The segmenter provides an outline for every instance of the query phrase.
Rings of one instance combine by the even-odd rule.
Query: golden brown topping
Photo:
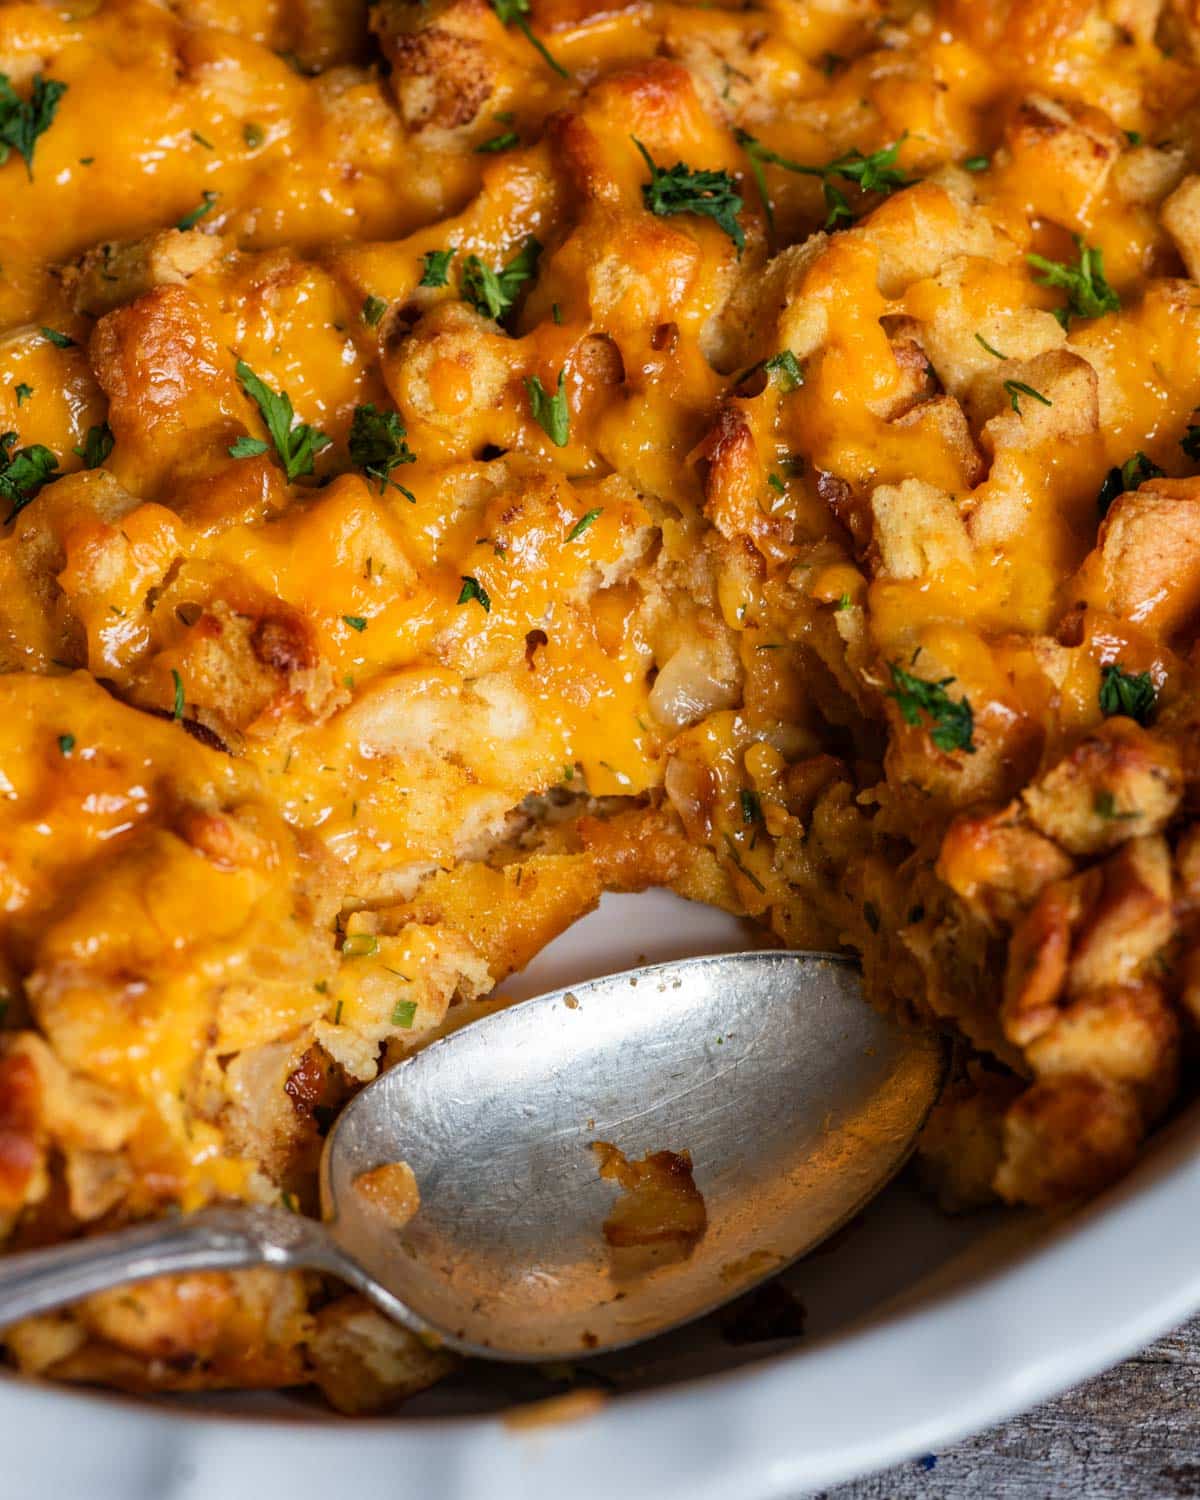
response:
[[[1098,854],[1130,839],[1162,830],[1177,809],[1183,792],[1179,755],[1172,744],[1148,733],[1127,717],[1111,718],[1021,794],[1033,825],[1074,855]]]
[[[101,0],[72,15],[0,5],[11,142],[0,327],[0,959],[11,1120],[0,1121],[4,1229],[49,1240],[96,1222],[240,1195],[313,1208],[321,1130],[351,1088],[489,1004],[488,991],[608,891],[657,884],[759,919],[780,942],[859,947],[874,1001],[954,1025],[1012,1076],[975,1067],[926,1145],[956,1198],[1046,1201],[1102,1185],[1175,1089],[1177,1011],[1198,1013],[1196,808],[1200,298],[1196,285],[1198,22],[1185,0],[916,0],[892,13],[800,0],[784,12],[567,1]],[[205,1325],[167,1288],[149,1310],[169,1363],[110,1305],[30,1324],[11,1343],[27,1368],[130,1385],[316,1380],[356,1409],[417,1388],[445,1368],[353,1299],[311,1307],[306,1282],[197,1282]],[[695,1233],[704,1209],[674,1166],[628,1233]]]
[[[1130,1167],[1145,1129],[1131,1090],[1090,1077],[1066,1075],[1034,1084],[1009,1108],[1005,1121],[1003,1157],[995,1177],[996,1190],[1008,1201],[1048,1207],[1096,1192]]]
[[[969,907],[995,922],[1013,923],[1050,882],[1063,880],[1072,871],[1072,861],[1055,843],[1024,823],[1019,806],[1012,804],[1001,811],[958,817],[945,835],[938,857],[937,873]]]

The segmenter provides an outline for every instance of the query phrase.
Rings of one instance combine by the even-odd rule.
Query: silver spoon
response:
[[[865,1004],[855,965],[832,954],[760,951],[675,961],[599,979],[497,1011],[403,1061],[353,1098],[326,1139],[320,1178],[324,1223],[272,1207],[216,1207],[0,1259],[0,1327],[109,1287],[163,1274],[263,1265],[320,1270],[340,1277],[409,1329],[467,1355],[530,1362],[599,1353],[650,1338],[722,1305],[812,1248],[858,1212],[903,1165],[941,1085],[945,1051],[936,1036],[903,1029]],[[687,1225],[661,1225],[604,1232],[623,1191],[600,1173],[601,1141],[633,1161],[657,1152],[690,1153],[695,1189],[680,1165],[673,1178]],[[401,1228],[362,1188],[365,1173],[406,1161],[419,1188],[420,1208]]]

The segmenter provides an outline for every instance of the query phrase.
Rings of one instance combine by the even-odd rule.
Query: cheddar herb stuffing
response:
[[[1197,1019],[1196,842],[1200,557],[1200,22],[1183,0],[914,0],[884,16],[860,5],[541,7],[533,0],[222,5],[108,0],[63,12],[0,2],[0,183],[11,212],[0,279],[0,770],[3,1162],[0,1231],[14,1247],[227,1199],[316,1210],[321,1132],[354,1091],[441,1032],[609,891],[661,885],[757,921],[774,943],[858,952],[873,1003],[958,1031],[964,1064],[921,1139],[922,1174],[951,1206],[1068,1204],[1114,1181],[1193,1085],[1180,1062]],[[332,1284],[263,1270],[141,1288],[136,1318],[101,1300],[9,1333],[9,1357],[38,1375],[139,1389],[318,1384],[344,1410],[383,1405],[440,1377],[451,1365]]]

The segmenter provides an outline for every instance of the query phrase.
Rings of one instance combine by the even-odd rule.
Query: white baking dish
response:
[[[56,1500],[330,1500],[381,1496],[452,1500],[781,1500],[940,1447],[1115,1362],[1200,1307],[1200,1112],[1193,1111],[1160,1135],[1130,1178],[1073,1220],[1056,1226],[1012,1214],[948,1222],[904,1182],[893,1187],[851,1228],[784,1278],[807,1308],[807,1333],[791,1345],[728,1346],[715,1320],[611,1361],[625,1390],[571,1420],[514,1426],[501,1411],[510,1394],[529,1395],[526,1375],[514,1389],[500,1372],[428,1393],[391,1417],[348,1423],[303,1400],[280,1397],[224,1397],[152,1403],[2,1380],[2,1500],[52,1494]],[[525,994],[649,960],[748,945],[747,929],[714,912],[653,893],[606,899],[600,910],[551,947],[510,991]]]

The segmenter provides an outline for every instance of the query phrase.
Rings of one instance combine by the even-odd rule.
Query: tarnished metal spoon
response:
[[[321,1270],[342,1278],[407,1327],[463,1353],[513,1361],[576,1357],[642,1341],[718,1307],[806,1252],[857,1213],[901,1167],[940,1087],[945,1057],[937,1037],[900,1028],[864,1003],[857,968],[837,955],[759,951],[682,960],[597,979],[498,1011],[413,1055],[358,1094],[338,1117],[325,1144],[321,1181],[324,1223],[272,1207],[218,1207],[0,1259],[0,1327],[110,1286],[163,1274],[262,1265]],[[363,1188],[377,1168],[407,1162],[419,1189],[419,1208],[405,1224]],[[661,1191],[630,1195],[600,1165],[664,1153]]]

